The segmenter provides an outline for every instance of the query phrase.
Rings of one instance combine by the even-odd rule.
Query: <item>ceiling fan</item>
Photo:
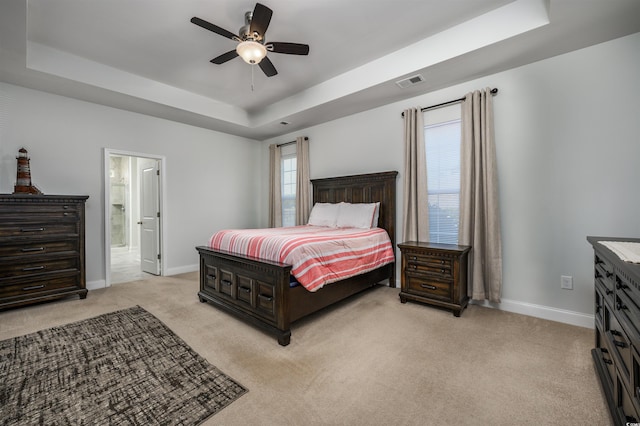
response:
[[[282,42],[265,42],[265,35],[273,13],[271,9],[257,2],[254,9],[245,13],[245,25],[240,28],[238,35],[232,33],[211,23],[194,16],[190,21],[199,26],[222,36],[238,42],[237,47],[211,60],[215,64],[222,64],[240,55],[245,62],[251,64],[258,64],[268,78],[278,74],[272,62],[266,56],[268,52],[298,55],[309,55],[309,46],[305,44]]]

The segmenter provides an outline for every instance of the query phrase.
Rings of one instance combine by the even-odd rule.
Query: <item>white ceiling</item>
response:
[[[219,66],[208,61],[235,47],[235,42],[188,22],[194,15],[235,33],[244,24],[244,13],[254,8],[255,1],[243,0],[1,0],[0,5],[0,81],[11,83],[260,140],[347,115],[640,31],[640,0],[262,0],[274,13],[265,39],[310,44],[310,56],[268,54],[280,74],[270,78],[238,58]],[[421,73],[427,81],[405,89],[398,88],[396,80]]]

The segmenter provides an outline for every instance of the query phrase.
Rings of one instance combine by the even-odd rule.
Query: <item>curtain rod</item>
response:
[[[421,109],[422,112],[432,109],[434,109],[452,104],[458,103],[463,101],[467,98],[466,97],[462,97],[462,98],[457,99],[430,106],[422,108]],[[490,93],[495,96],[498,92],[498,88],[494,88],[490,90]],[[402,112],[400,116],[404,117],[404,112]]]
[[[296,143],[296,140],[288,142],[286,142],[281,144],[277,144],[276,147],[280,147]],[[308,137],[304,137],[304,140],[308,140]]]

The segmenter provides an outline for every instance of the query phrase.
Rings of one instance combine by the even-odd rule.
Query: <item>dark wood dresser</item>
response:
[[[400,301],[405,304],[407,300],[419,302],[450,309],[457,318],[468,304],[467,287],[467,273],[468,253],[472,247],[455,245],[412,241],[398,244],[402,255],[401,291],[399,295]]]
[[[39,195],[20,194],[16,195],[0,194],[0,309],[55,299],[78,294],[81,299],[86,298],[85,253],[85,202],[89,196]]]
[[[623,425],[640,421],[640,265],[623,261],[614,253],[599,242],[604,241],[625,241],[640,242],[640,239],[593,237],[586,237],[594,249],[595,325],[595,348],[591,351],[597,373],[615,425]]]

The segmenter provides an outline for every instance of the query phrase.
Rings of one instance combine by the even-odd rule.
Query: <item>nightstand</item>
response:
[[[411,241],[398,244],[402,256],[401,291],[399,295],[401,303],[405,303],[409,300],[428,304],[452,310],[455,316],[459,317],[463,309],[467,306],[469,299],[467,295],[467,272],[468,254],[471,247],[458,245]]]

